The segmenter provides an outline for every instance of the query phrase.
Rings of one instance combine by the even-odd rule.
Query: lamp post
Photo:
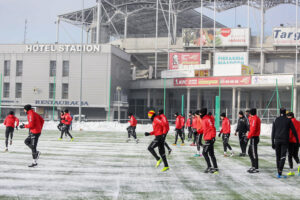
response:
[[[120,111],[121,97],[121,92],[122,88],[119,86],[116,87],[117,93],[118,98],[117,96],[118,100],[118,123],[120,123]]]

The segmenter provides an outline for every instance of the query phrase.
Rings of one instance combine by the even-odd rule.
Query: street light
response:
[[[120,123],[120,111],[121,97],[121,92],[122,88],[119,86],[116,87],[118,98],[118,123]]]

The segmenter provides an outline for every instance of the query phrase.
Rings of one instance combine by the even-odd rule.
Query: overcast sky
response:
[[[82,7],[82,0],[0,0],[0,43],[4,44],[9,43],[15,43],[13,44],[23,43],[24,37],[24,23],[26,18],[28,22],[27,29],[27,43],[54,43],[56,39],[56,27],[55,22],[57,15],[81,9]],[[295,5],[282,5],[266,11],[266,34],[270,35],[273,26],[278,26],[282,23],[284,24],[295,25]],[[236,9],[232,9],[221,13],[218,13],[216,19],[220,22],[229,27],[234,27],[239,24],[243,26],[247,26],[247,7],[243,6]],[[72,43],[80,42],[81,29],[65,23],[61,23],[60,34],[60,42]],[[260,12],[255,9],[251,9],[251,31],[253,35],[259,33],[260,27]],[[85,0],[85,7],[91,7],[96,4],[96,0]],[[213,18],[213,11],[204,8],[204,14],[212,18]]]

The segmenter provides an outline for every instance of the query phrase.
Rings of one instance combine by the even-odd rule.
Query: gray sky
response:
[[[26,18],[28,20],[27,37],[27,43],[33,43],[37,42],[42,43],[54,43],[56,39],[56,28],[55,21],[57,15],[81,9],[82,7],[82,0],[0,0],[0,43],[4,44],[9,43],[17,44],[19,43],[23,43],[24,35],[24,23]],[[273,27],[282,23],[284,24],[295,25],[295,5],[282,5],[267,11],[266,16],[266,34],[270,35]],[[240,24],[243,26],[247,26],[247,7],[243,6],[236,9],[232,9],[221,13],[217,13],[216,20],[230,27],[235,27],[235,25]],[[66,23],[61,23],[60,36],[60,41],[65,43],[80,42],[80,36],[81,32],[80,28],[75,27]],[[260,14],[259,10],[251,9],[251,31],[253,35],[259,33],[260,27]],[[96,0],[85,0],[85,7],[91,7],[95,5]],[[213,18],[213,11],[204,8],[204,14],[212,18]]]

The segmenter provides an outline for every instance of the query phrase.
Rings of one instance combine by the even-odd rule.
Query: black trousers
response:
[[[128,133],[128,138],[132,137],[131,136],[135,139],[137,138],[136,135],[136,130],[135,132],[136,128],[137,127],[131,126],[130,125],[127,129]]]
[[[297,164],[299,164],[300,163],[298,154],[299,152],[299,144],[295,143],[289,143],[288,150],[288,160],[290,169],[293,169],[293,157]]]
[[[246,152],[248,141],[246,134],[247,133],[239,133],[239,141],[242,153],[246,154]]]
[[[202,140],[203,134],[198,134],[197,137],[197,150],[200,151],[200,147],[202,146]]]
[[[276,159],[276,163],[279,176],[280,175],[281,175],[285,164],[286,156],[288,148],[288,144],[286,143],[282,143],[278,142],[278,143],[275,142]]]
[[[181,139],[182,143],[184,143],[184,137],[182,131],[182,129],[176,129],[175,141],[174,144],[177,144],[178,136],[178,134]]]
[[[160,158],[157,154],[154,149],[157,147],[158,147],[159,153],[164,163],[165,167],[168,167],[168,164],[165,152],[165,147],[164,149],[165,141],[165,136],[163,135],[158,135],[160,136],[155,136],[155,138],[150,144],[148,148],[148,149],[153,156],[154,156],[157,161],[161,159]]]
[[[211,158],[214,168],[218,168],[217,162],[216,159],[214,152],[214,147],[215,137],[214,139],[206,141],[205,142],[204,146],[203,147],[203,151],[202,153],[207,163],[207,167],[210,168],[211,168],[211,164],[210,160]]]
[[[185,130],[184,126],[181,130],[183,137],[184,141],[185,139]]]
[[[193,134],[194,140],[193,138],[193,143],[196,144],[198,136],[197,131],[197,130],[193,128]]]
[[[260,139],[258,138],[260,137],[256,136],[250,139],[249,149],[248,150],[248,154],[250,158],[251,162],[253,168],[257,169],[259,168],[258,157],[257,147]]]
[[[37,153],[37,147],[39,138],[41,134],[42,133],[34,134],[30,132],[29,131],[29,136],[25,139],[24,143],[32,150],[32,155],[33,159],[36,159],[38,154]]]
[[[70,125],[64,125],[62,128],[61,134],[61,138],[62,138],[64,133],[70,137],[72,140],[73,136],[72,136],[69,131],[70,129]]]
[[[11,141],[13,138],[14,128],[12,127],[6,127],[5,136],[5,142],[7,148],[8,146],[8,142],[10,136]]]
[[[225,152],[227,152],[227,147],[229,150],[233,150],[232,149],[229,143],[230,134],[224,134],[223,132],[222,136],[224,151]]]
[[[192,139],[193,135],[193,132],[192,127],[188,127],[188,138],[191,139]]]
[[[60,131],[62,131],[63,123],[60,122],[57,127],[59,130]]]
[[[168,144],[167,145],[166,139],[168,132],[164,135],[163,134],[164,138],[164,142],[165,146],[168,150],[172,150],[171,149]]]

